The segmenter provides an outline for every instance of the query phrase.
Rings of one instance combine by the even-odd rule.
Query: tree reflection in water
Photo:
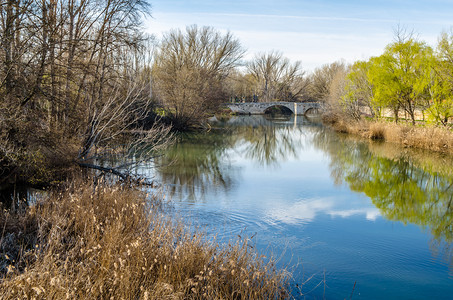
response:
[[[329,154],[331,161],[330,165],[332,177],[338,183],[346,182],[352,190],[365,193],[385,218],[394,221],[400,221],[405,224],[410,223],[429,229],[433,237],[431,245],[433,251],[443,253],[449,261],[453,264],[453,172],[451,168],[453,161],[452,157],[415,150],[400,148],[395,145],[370,142],[368,143],[340,136],[327,130],[321,130],[314,136],[314,144]],[[427,156],[439,156],[434,159],[423,158]]]
[[[182,197],[187,197],[191,202],[202,198],[208,192],[213,192],[222,191],[228,192],[232,185],[234,180],[239,176],[237,170],[229,163],[228,158],[225,154],[231,143],[231,132],[227,130],[217,130],[216,132],[191,134],[180,136],[180,140],[172,147],[167,151],[166,155],[159,158],[156,164],[158,173],[162,182],[168,187],[169,196],[173,197],[177,196]]]
[[[166,155],[157,159],[156,168],[162,182],[168,187],[170,196],[186,197],[192,201],[202,200],[207,193],[218,192],[222,191],[228,193],[235,181],[239,180],[241,175],[239,167],[234,167],[230,161],[231,151],[236,151],[234,155],[238,155],[264,166],[278,167],[280,163],[291,157],[297,157],[300,149],[303,145],[300,137],[303,133],[302,127],[294,125],[294,119],[287,116],[274,119],[267,119],[262,116],[240,116],[232,118],[226,122],[220,122],[214,125],[214,129],[208,133],[194,133],[180,136],[180,141],[168,151]],[[307,119],[300,118],[300,122],[307,122]]]
[[[280,163],[287,160],[292,157],[296,159],[302,147],[302,139],[296,137],[303,134],[302,127],[298,126],[294,127],[290,121],[290,116],[281,115],[271,120],[263,117],[255,117],[256,122],[250,122],[252,119],[243,118],[235,120],[242,125],[237,127],[234,133],[235,144],[244,146],[237,148],[241,149],[241,154],[248,159],[256,162],[262,166],[269,166],[278,167]],[[249,126],[245,126],[246,120],[249,120]]]
[[[157,169],[161,181],[169,187],[170,196],[187,197],[189,201],[202,201],[207,193],[213,194],[221,192],[229,193],[235,183],[240,181],[242,168],[231,163],[231,158],[239,156],[262,166],[277,168],[280,162],[293,158],[297,159],[301,148],[308,144],[325,152],[330,159],[331,176],[337,184],[347,183],[352,190],[366,194],[380,211],[381,215],[390,220],[415,224],[430,231],[433,237],[432,242],[433,251],[440,252],[453,262],[453,189],[453,157],[407,149],[386,143],[367,142],[339,135],[317,124],[308,122],[305,118],[299,118],[296,125],[294,117],[287,119],[268,120],[260,116],[233,118],[225,124],[214,125],[215,129],[209,133],[193,134],[184,137],[159,160]]]

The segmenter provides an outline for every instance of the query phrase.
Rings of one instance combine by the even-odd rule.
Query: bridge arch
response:
[[[304,115],[308,116],[312,115],[316,115],[319,114],[319,109],[316,107],[312,107],[308,108],[306,111],[305,109]]]
[[[263,113],[265,114],[277,112],[279,111],[279,113],[290,115],[290,114],[294,114],[294,111],[286,105],[278,104],[279,103],[274,103],[265,108],[264,107]]]

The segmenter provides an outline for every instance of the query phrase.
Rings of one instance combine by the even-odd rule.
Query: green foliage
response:
[[[439,41],[436,55],[431,61],[431,72],[428,73],[426,78],[429,82],[429,91],[430,97],[429,108],[427,109],[428,115],[428,120],[438,124],[447,125],[449,118],[453,116],[453,36],[449,36],[445,33],[443,33]]]
[[[430,123],[441,124],[446,126],[449,118],[453,116],[453,95],[451,92],[451,88],[450,84],[443,81],[439,81],[438,79],[434,79],[429,91],[431,96],[429,109],[428,107],[427,111],[428,115],[428,120]]]
[[[436,51],[423,42],[413,39],[411,35],[407,36],[397,32],[396,41],[388,45],[382,55],[371,58],[367,61],[357,61],[351,66],[347,75],[344,94],[340,101],[344,111],[357,120],[361,116],[360,107],[367,106],[373,116],[380,118],[385,116],[384,112],[389,109],[393,112],[395,122],[398,122],[399,114],[403,109],[415,126],[416,110],[427,112],[427,122],[447,126],[453,114],[453,35],[445,33],[441,35]]]
[[[369,107],[373,116],[376,115],[375,111],[380,112],[380,109],[372,106],[370,101],[373,97],[373,89],[368,76],[368,72],[371,65],[371,61],[357,61],[352,65],[348,74],[346,77],[345,92],[341,100],[342,106],[348,113],[351,116],[355,119],[359,119],[361,114],[360,109],[361,104]]]
[[[367,74],[370,82],[373,86],[373,96],[371,100],[373,107],[377,108],[378,111],[382,111],[383,107],[388,107],[397,103],[395,92],[397,89],[397,83],[391,71],[391,58],[387,55],[382,55],[378,57],[374,57],[370,59],[370,69]]]
[[[430,63],[432,55],[432,49],[424,43],[410,39],[404,40],[400,40],[387,46],[384,54],[371,60],[370,81],[375,90],[374,96],[372,100],[376,107],[391,106],[396,112],[401,106],[409,115],[414,125],[415,123],[415,108],[426,97],[429,85],[425,74],[430,71]]]

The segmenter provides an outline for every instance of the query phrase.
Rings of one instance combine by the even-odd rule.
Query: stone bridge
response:
[[[276,106],[282,106],[288,108],[293,114],[298,115],[303,115],[307,114],[307,112],[311,111],[316,112],[320,108],[320,104],[316,102],[299,103],[295,102],[277,102],[259,103],[252,102],[248,103],[230,103],[225,105],[230,108],[233,113],[244,114],[265,114],[265,111],[270,108]]]

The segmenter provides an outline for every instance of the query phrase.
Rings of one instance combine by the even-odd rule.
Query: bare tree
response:
[[[310,94],[311,98],[320,101],[327,102],[330,94],[331,85],[337,73],[344,73],[346,68],[345,64],[342,62],[335,62],[330,64],[326,64],[319,68],[316,68],[310,76]]]
[[[36,170],[48,169],[50,165],[91,164],[95,161],[87,161],[93,153],[127,133],[148,113],[152,105],[150,94],[150,38],[142,33],[142,16],[149,13],[149,4],[144,0],[104,0],[100,1],[80,0],[7,0],[0,3],[0,97],[2,101],[0,105],[0,137],[9,145],[0,159],[7,173],[34,173],[29,169],[20,171],[18,165],[34,165]],[[7,155],[8,149],[15,149],[18,154],[15,161]],[[45,174],[40,177],[50,177],[52,174]]]
[[[251,74],[247,73],[246,74],[236,69],[231,71],[224,84],[225,85],[227,94],[230,100],[235,101],[244,101],[251,102],[255,100],[256,96],[256,90],[255,79]]]
[[[263,53],[256,55],[254,59],[247,64],[247,68],[251,75],[254,77],[259,96],[261,102],[268,102],[276,100],[287,101],[293,101],[298,99],[298,97],[302,95],[306,87],[306,83],[303,79],[304,72],[302,70],[300,60],[292,64],[288,58],[283,57],[282,53],[273,51],[268,53]]]
[[[185,32],[178,30],[173,30],[165,34],[158,48],[153,69],[154,88],[158,97],[173,118],[175,128],[182,129],[195,124],[202,117],[204,112],[212,111],[218,107],[221,102],[226,101],[222,83],[231,71],[239,62],[244,52],[238,40],[230,33],[224,35],[210,27],[198,27],[194,25],[186,28]]]

